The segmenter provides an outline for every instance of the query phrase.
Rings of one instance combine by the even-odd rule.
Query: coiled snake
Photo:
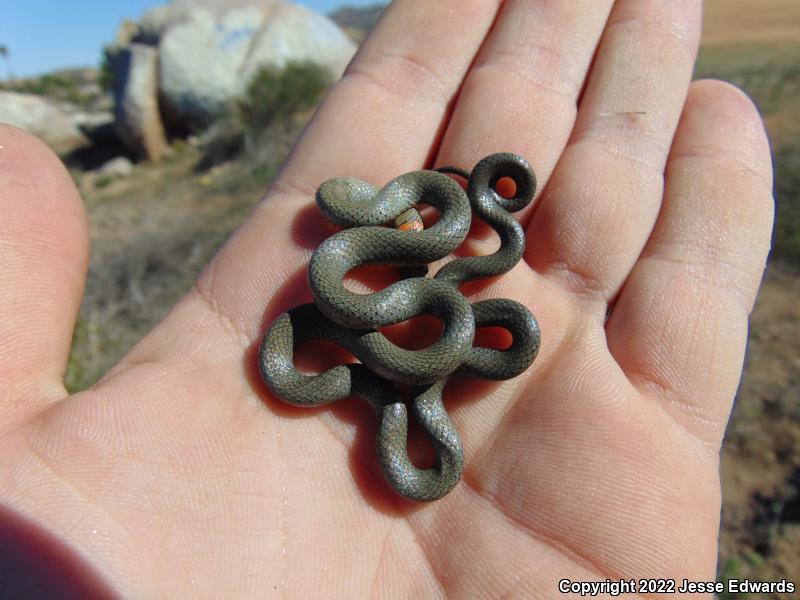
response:
[[[500,275],[510,270],[522,257],[525,239],[523,230],[510,214],[530,204],[537,186],[533,170],[521,156],[500,152],[482,159],[470,173],[454,168],[412,172],[396,178],[381,189],[356,178],[334,178],[320,185],[316,201],[326,218],[345,229],[325,240],[312,254],[307,278],[315,302],[291,309],[277,318],[264,336],[258,357],[261,376],[274,394],[286,402],[298,406],[320,406],[354,395],[364,397],[381,419],[376,443],[381,467],[388,482],[402,495],[417,501],[432,501],[448,493],[461,477],[464,459],[460,437],[442,402],[442,391],[451,374],[461,373],[494,380],[510,379],[526,370],[537,354],[541,337],[536,319],[525,306],[509,299],[492,299],[469,304],[457,287],[473,279]],[[315,375],[302,374],[293,366],[293,352],[298,345],[313,339],[332,341],[344,347],[362,363],[341,365]],[[434,315],[444,323],[444,332],[434,344],[422,350],[407,350],[394,345],[378,329],[423,314]],[[465,240],[474,211],[500,234],[501,248],[491,255],[457,258],[446,264],[432,278],[426,277],[427,264],[450,255]],[[407,453],[408,410],[394,383],[411,384],[413,414],[432,440],[436,460],[431,468],[421,469],[412,464]],[[342,280],[350,270],[367,263],[401,266],[401,280],[373,294],[357,294],[346,289]],[[473,346],[476,327],[500,326],[513,334],[511,346],[504,350]],[[429,229],[414,230],[421,219],[414,207],[423,202],[439,209],[439,220]],[[498,180],[509,176],[517,186],[513,198],[505,198],[495,190]],[[447,173],[467,178],[466,193]],[[384,227],[394,220],[396,227]]]

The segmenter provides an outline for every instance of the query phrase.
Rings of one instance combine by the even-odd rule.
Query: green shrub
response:
[[[95,182],[94,181],[95,188],[100,189],[107,187],[112,183],[113,177],[106,175],[102,175],[97,178]]]
[[[313,108],[319,101],[331,82],[331,75],[325,67],[311,62],[295,63],[289,63],[283,70],[270,67],[261,68],[252,78],[243,97],[237,104],[237,109],[246,132],[250,135],[257,135],[279,119],[286,119],[294,114]]]
[[[212,166],[224,163],[241,155],[245,147],[246,133],[240,117],[232,107],[226,112],[218,117],[204,132],[202,138],[202,158],[198,166],[198,170],[206,170]]]
[[[104,92],[108,93],[114,91],[115,81],[114,71],[113,69],[108,55],[104,52],[101,58],[99,68],[98,82]]]
[[[22,79],[6,82],[0,85],[0,89],[14,92],[46,96],[59,101],[65,101],[80,105],[86,104],[90,99],[86,94],[82,93],[79,84],[73,75],[67,72],[56,72],[42,75],[34,78]]]
[[[327,69],[315,63],[304,62],[300,63],[289,63],[285,68],[265,67],[256,72],[247,87],[243,96],[229,106],[228,110],[217,118],[205,132],[203,146],[203,159],[199,165],[202,170],[245,154],[262,162],[270,162],[264,153],[274,153],[272,139],[284,140],[288,132],[295,132],[294,116],[314,107],[319,101],[331,83],[331,74]]]

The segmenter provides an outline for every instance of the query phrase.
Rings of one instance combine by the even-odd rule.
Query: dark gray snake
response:
[[[354,395],[364,398],[381,418],[376,445],[385,479],[402,495],[419,502],[442,498],[459,480],[463,470],[463,450],[460,437],[442,402],[442,392],[450,376],[459,373],[494,380],[510,379],[526,370],[537,354],[541,337],[536,319],[525,306],[509,299],[492,299],[469,304],[457,287],[473,279],[500,275],[510,270],[522,257],[525,242],[524,231],[509,213],[522,209],[531,202],[537,185],[532,168],[521,156],[500,152],[481,160],[470,173],[451,167],[430,171],[416,171],[397,177],[381,189],[355,178],[334,178],[321,184],[316,201],[326,218],[345,229],[325,240],[312,254],[307,278],[315,302],[289,310],[278,317],[267,331],[259,352],[260,373],[270,390],[285,402],[299,406],[319,406]],[[331,341],[345,347],[362,363],[339,365],[317,375],[302,374],[293,365],[293,354],[298,345],[313,339]],[[444,332],[434,344],[422,350],[406,350],[390,342],[378,329],[423,314],[434,315],[444,323]],[[447,257],[464,241],[470,226],[472,210],[499,233],[501,248],[491,255],[457,258],[446,264],[432,278],[426,277],[428,263]],[[436,459],[430,469],[413,466],[407,454],[408,415],[396,383],[411,385],[413,415],[430,436]],[[347,291],[343,282],[348,271],[368,263],[400,266],[401,280],[371,295]],[[503,327],[513,335],[510,347],[504,350],[473,346],[476,327]],[[427,230],[416,226],[422,221],[415,207],[423,202],[439,209],[439,220]],[[517,186],[513,198],[505,198],[495,190],[498,180],[509,176]],[[446,173],[467,178],[467,193]]]

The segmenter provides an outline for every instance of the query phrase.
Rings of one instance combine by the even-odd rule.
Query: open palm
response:
[[[744,95],[725,83],[689,83],[701,24],[699,0],[463,1],[402,0],[394,2],[319,110],[270,191],[169,315],[93,388],[68,398],[61,381],[85,273],[88,247],[84,209],[63,169],[42,145],[14,128],[0,128],[0,428],[0,501],[16,515],[48,533],[117,593],[134,598],[364,597],[420,595],[557,597],[557,582],[651,577],[711,579],[715,573],[719,511],[718,449],[739,377],[751,308],[768,251],[772,212],[769,150],[758,114]],[[527,256],[511,273],[479,289],[471,298],[508,297],[527,304],[540,321],[543,341],[539,358],[523,376],[501,384],[455,380],[444,395],[466,447],[464,480],[443,500],[424,505],[403,501],[382,481],[373,450],[375,418],[358,399],[314,411],[295,410],[270,397],[256,375],[256,349],[265,328],[280,311],[306,300],[304,269],[313,245],[329,233],[311,209],[315,187],[330,176],[351,175],[382,184],[400,173],[447,163],[467,168],[497,150],[519,153],[535,167],[541,190],[535,204],[518,216],[528,232]],[[472,250],[483,253],[484,241],[473,235]]]

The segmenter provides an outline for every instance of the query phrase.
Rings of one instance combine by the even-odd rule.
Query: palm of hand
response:
[[[741,366],[747,318],[763,267],[771,223],[768,148],[753,107],[725,84],[705,82],[688,85],[699,29],[696,3],[619,2],[609,16],[598,3],[505,3],[489,33],[497,8],[485,2],[451,15],[445,3],[397,2],[390,10],[308,128],[272,190],[168,317],[93,389],[65,399],[61,379],[81,286],[87,244],[82,207],[63,172],[41,146],[13,129],[2,129],[3,144],[17,158],[0,164],[6,187],[38,209],[21,218],[10,203],[0,205],[11,226],[1,233],[0,256],[7,259],[0,313],[8,324],[4,346],[5,403],[0,408],[0,500],[65,541],[122,593],[134,597],[251,597],[274,591],[300,597],[426,594],[555,596],[557,581],[655,577],[713,578],[719,505],[717,452]],[[299,303],[309,238],[324,234],[303,224],[314,188],[327,177],[347,174],[378,182],[420,167],[438,143],[436,163],[469,166],[491,151],[515,151],[532,161],[544,189],[535,209],[519,216],[529,235],[526,260],[474,298],[506,296],[528,304],[541,323],[544,344],[534,367],[515,380],[499,384],[450,383],[445,398],[465,443],[467,468],[463,482],[446,498],[428,506],[400,502],[380,479],[372,453],[374,418],[358,400],[312,413],[290,409],[268,397],[255,372],[255,349],[265,327],[281,310]],[[370,136],[348,136],[355,118]]]

